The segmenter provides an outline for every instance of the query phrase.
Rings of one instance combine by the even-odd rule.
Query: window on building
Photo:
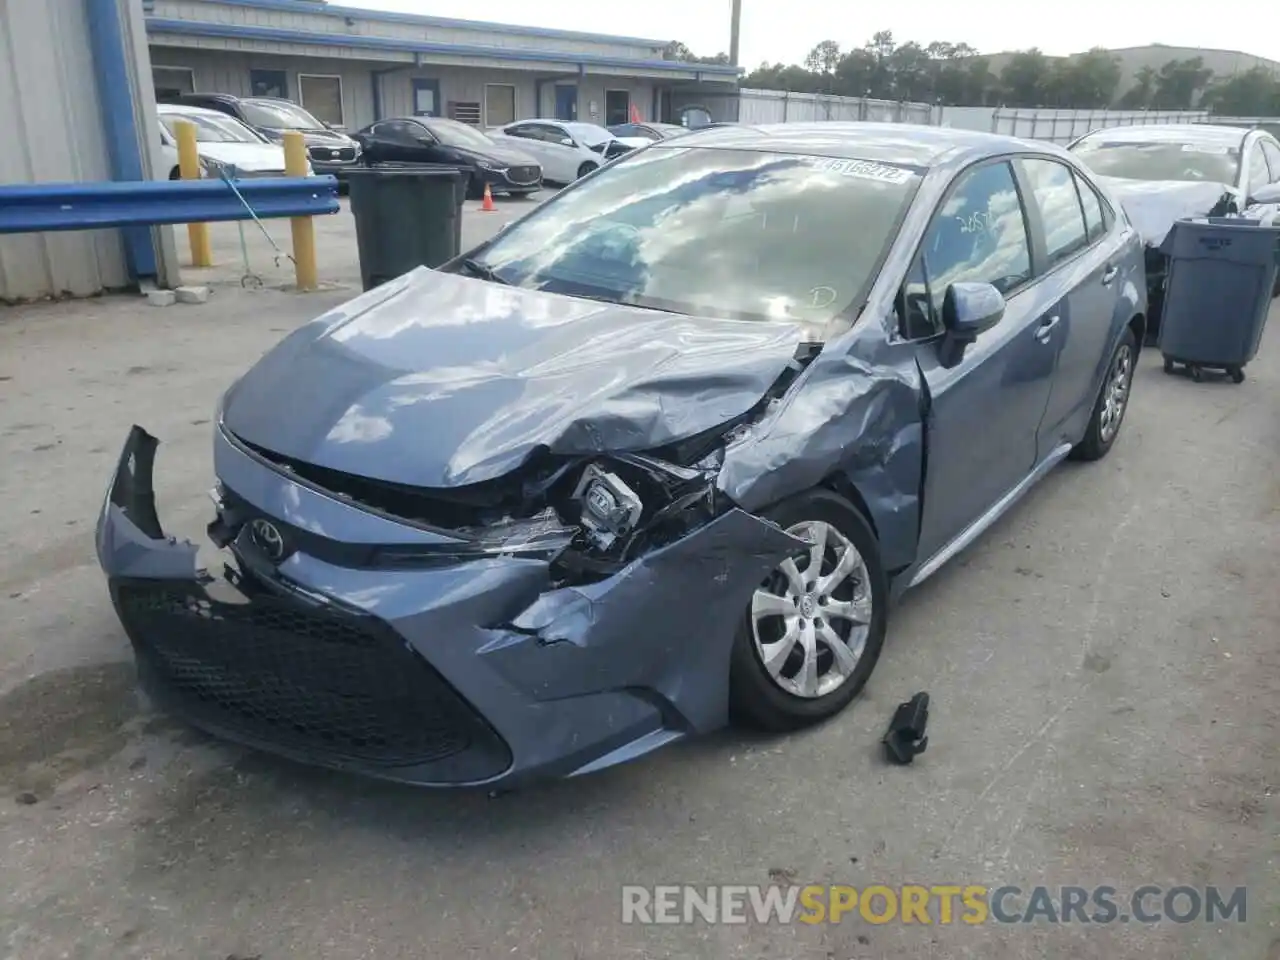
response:
[[[515,85],[503,84],[486,84],[485,91],[485,105],[484,124],[489,127],[502,126],[514,122],[515,118]]]
[[[298,78],[299,98],[301,105],[316,118],[335,127],[344,127],[344,119],[341,78],[337,76],[299,74]]]
[[[1063,261],[1088,245],[1088,231],[1071,170],[1064,164],[1048,160],[1023,160],[1021,164],[1031,184],[1032,191],[1042,215],[1048,258],[1048,268]]]
[[[167,99],[186,94],[194,93],[194,72],[191,68],[154,66],[152,70],[153,76],[153,84],[157,99]]]
[[[250,86],[252,95],[258,97],[269,97],[283,99],[288,99],[287,73],[283,70],[250,70]]]
[[[628,123],[630,119],[630,92],[625,90],[607,90],[605,94],[605,126],[611,126]]]

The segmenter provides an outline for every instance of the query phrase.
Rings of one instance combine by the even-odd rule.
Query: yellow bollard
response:
[[[295,264],[297,289],[305,291],[315,290],[318,285],[314,225],[312,217],[293,217],[291,223],[293,254]],[[295,130],[284,133],[284,143],[286,174],[291,177],[306,177],[308,170],[307,152],[303,135]]]
[[[181,179],[200,179],[200,168],[196,129],[195,125],[188,121],[179,120],[174,123],[178,143],[179,165]],[[192,266],[197,267],[212,267],[212,257],[207,223],[198,223],[187,224],[192,257]]]

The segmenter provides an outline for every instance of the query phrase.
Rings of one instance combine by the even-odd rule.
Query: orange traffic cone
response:
[[[486,183],[484,189],[482,207],[482,211],[487,212],[496,212],[496,207],[493,200],[490,184]]]

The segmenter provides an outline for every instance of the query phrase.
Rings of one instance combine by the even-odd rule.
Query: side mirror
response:
[[[979,335],[995,326],[1003,316],[1006,305],[1004,297],[992,284],[981,282],[956,282],[948,287],[944,296],[942,319],[945,334],[940,344],[940,360],[944,366],[952,366],[960,360],[968,346],[977,340]]]
[[[1259,204],[1267,204],[1280,203],[1280,182],[1265,185],[1255,190],[1249,197],[1247,203],[1248,205]]]

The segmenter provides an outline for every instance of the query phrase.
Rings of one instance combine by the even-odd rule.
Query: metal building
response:
[[[607,124],[626,122],[633,110],[646,119],[661,118],[673,92],[693,89],[716,93],[734,89],[739,72],[735,67],[663,60],[665,41],[356,9],[307,0],[148,0],[146,21],[156,89],[160,95],[194,91],[283,97],[297,101],[324,122],[353,131],[383,117],[430,114],[490,127],[540,115]]]
[[[152,176],[152,138],[138,138],[143,117],[153,117],[155,108],[140,0],[0,0],[0,128],[8,132],[6,149],[0,151],[0,184],[66,181],[137,180]],[[0,237],[0,303],[64,295],[88,296],[103,290],[133,286],[141,278],[156,278],[163,283],[178,270],[170,230],[129,229]]]

